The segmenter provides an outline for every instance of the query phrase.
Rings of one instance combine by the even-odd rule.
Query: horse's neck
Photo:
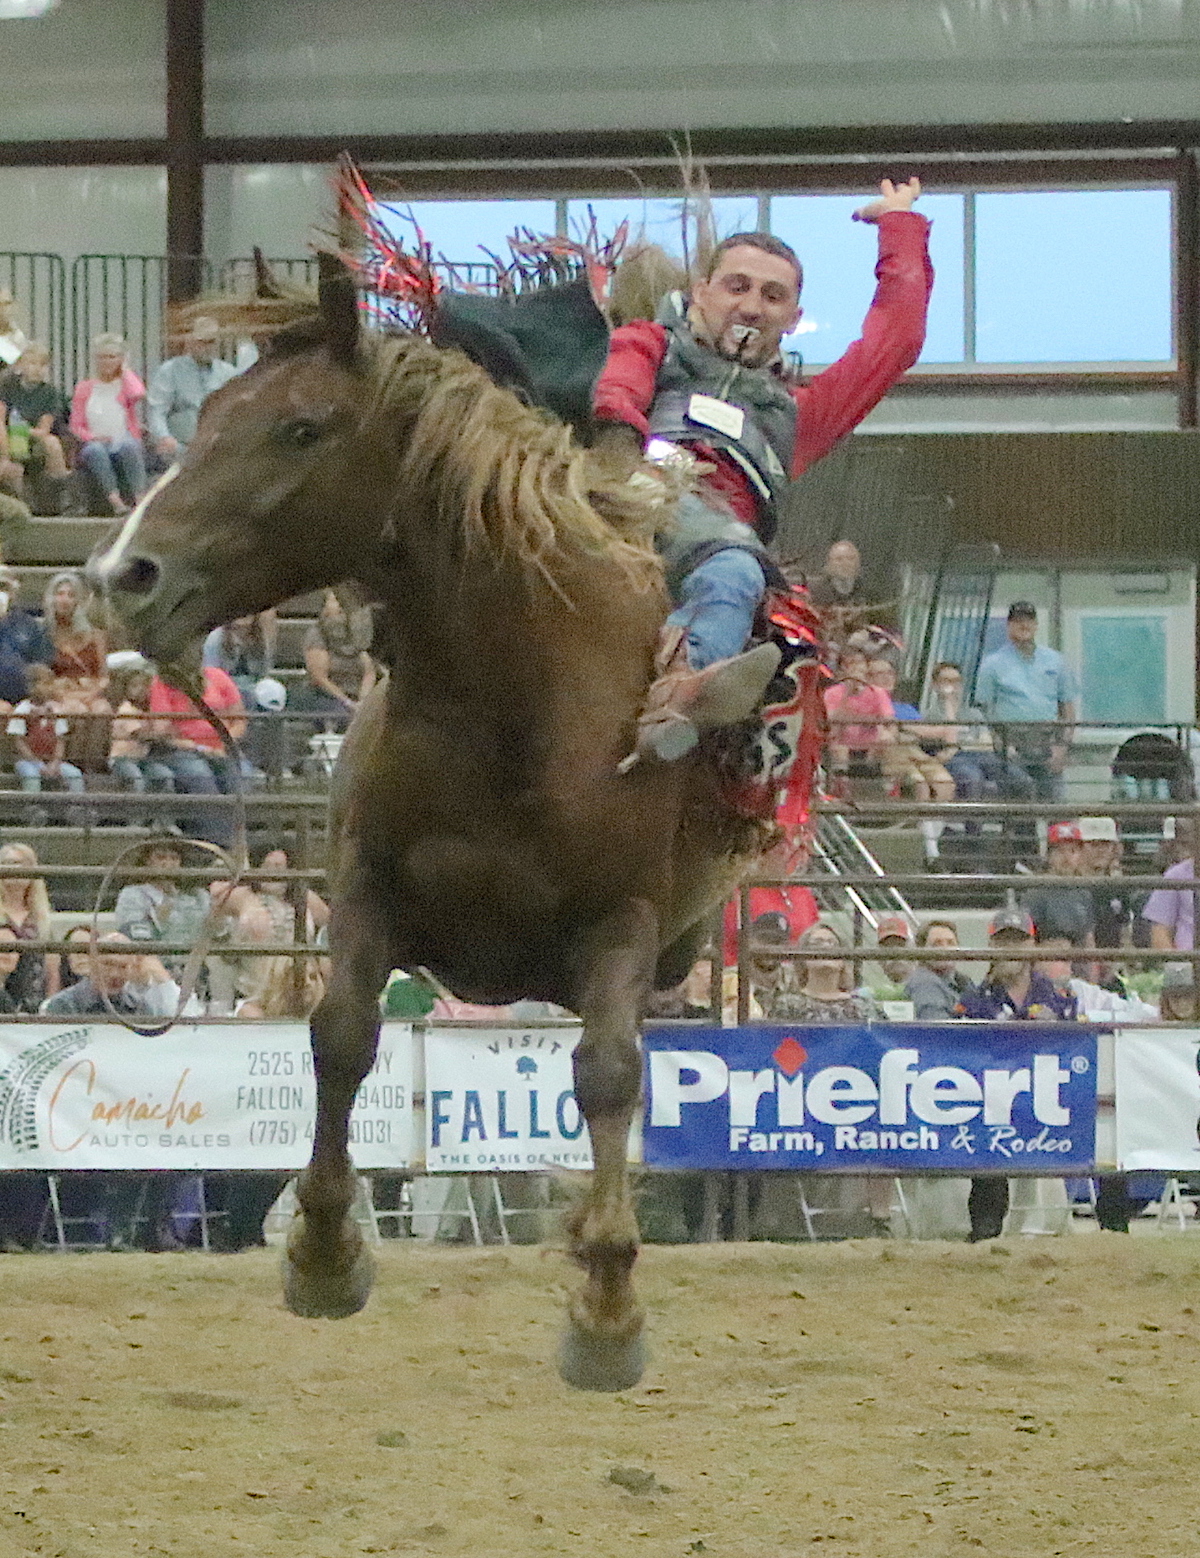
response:
[[[491,704],[497,699],[514,711],[545,707],[563,696],[634,707],[643,696],[664,606],[656,593],[633,591],[616,567],[604,559],[586,559],[564,570],[557,588],[517,567],[465,566],[456,579],[408,574],[386,581],[382,652],[400,682],[419,687],[424,699]]]

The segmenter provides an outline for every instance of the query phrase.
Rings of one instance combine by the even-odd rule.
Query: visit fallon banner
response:
[[[942,1171],[961,1175],[991,1173],[1055,1176],[1085,1173],[1093,1163],[1096,1107],[1096,1040],[1094,1030],[1078,1024],[885,1024],[856,1027],[752,1026],[741,1028],[649,1028],[643,1036],[648,1061],[642,1153],[647,1166],[678,1169],[789,1170],[897,1175]]]
[[[479,1173],[531,1171],[553,1168],[591,1169],[590,1140],[573,1095],[572,1054],[581,1034],[580,1024],[529,1029],[431,1026],[425,1034],[426,1172]]]
[[[315,1082],[306,1025],[291,1024],[179,1025],[160,1037],[142,1037],[110,1024],[0,1026],[0,1169],[68,1170],[77,1169],[299,1169],[310,1158],[315,1101]],[[374,1068],[360,1087],[350,1119],[351,1154],[360,1169],[405,1168],[413,1159],[412,1071],[413,1038],[410,1024],[386,1023]]]
[[[1115,1040],[1116,1154],[1120,1169],[1200,1172],[1200,1033],[1188,1030],[1122,1030]]]

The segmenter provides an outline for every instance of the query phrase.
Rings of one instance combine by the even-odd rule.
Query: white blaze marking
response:
[[[180,467],[176,462],[154,484],[137,504],[126,519],[117,538],[108,550],[94,565],[94,573],[105,586],[124,565],[125,559],[146,507],[178,474]]]

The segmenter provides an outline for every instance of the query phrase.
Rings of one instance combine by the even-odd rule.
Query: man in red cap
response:
[[[876,928],[876,937],[880,949],[903,949],[911,946],[913,942],[913,930],[906,917],[901,913],[881,916]],[[891,957],[881,958],[880,962],[887,977],[896,985],[903,985],[912,971],[914,965],[909,961]]]
[[[1095,901],[1092,888],[1081,881],[1079,886],[1033,886],[1021,896],[1021,904],[1031,917],[1040,935],[1068,938],[1074,948],[1094,946]],[[1063,821],[1050,824],[1047,840],[1047,874],[1057,876],[1083,877],[1085,871],[1083,833],[1078,821]]]

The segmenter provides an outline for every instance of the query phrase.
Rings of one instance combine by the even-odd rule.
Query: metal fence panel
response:
[[[14,300],[14,320],[29,338],[44,342],[51,354],[53,379],[68,393],[73,383],[68,347],[70,337],[65,263],[60,255],[49,253],[0,251],[0,287],[8,289]]]
[[[73,373],[76,380],[90,372],[90,342],[97,333],[110,332],[122,335],[127,343],[129,364],[144,380],[157,364],[176,350],[167,337],[166,321],[168,261],[165,256],[90,254],[77,257],[72,267],[71,288]],[[213,266],[206,260],[196,258],[193,262],[204,289],[213,287]]]

